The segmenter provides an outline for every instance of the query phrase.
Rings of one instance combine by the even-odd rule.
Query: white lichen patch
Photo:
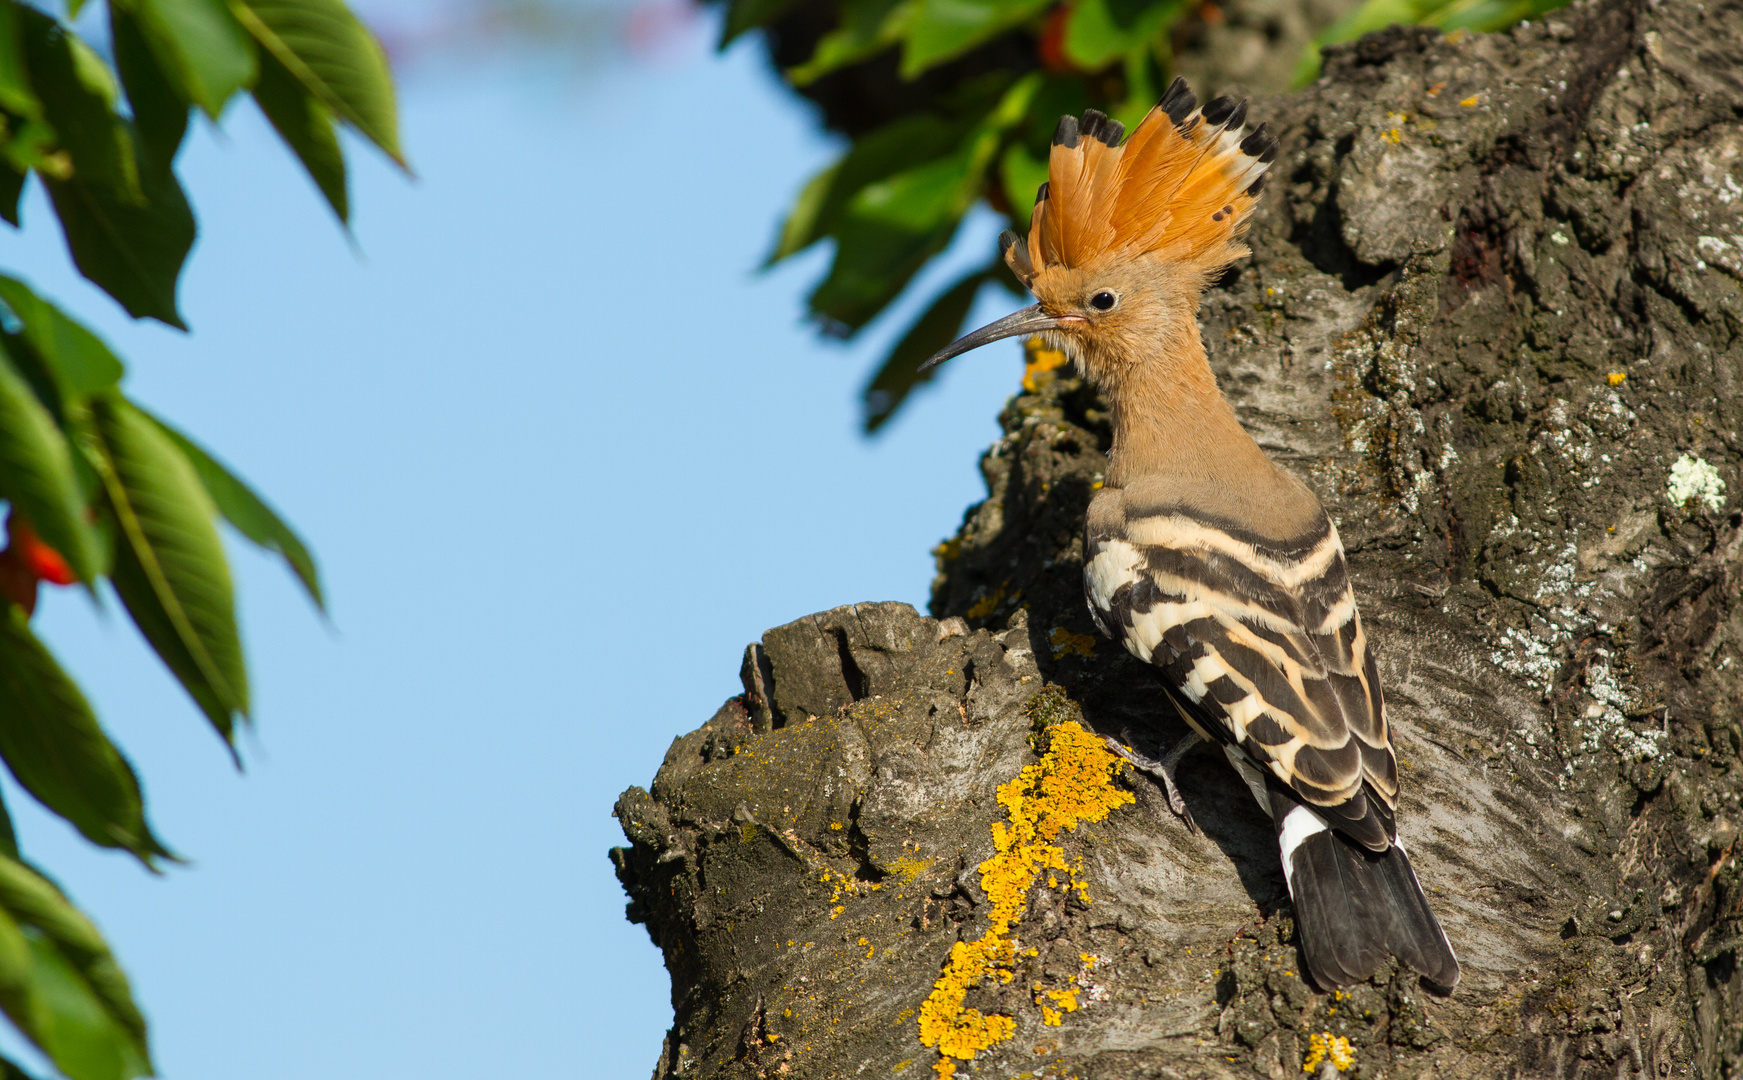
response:
[[[1553,554],[1542,568],[1535,598],[1542,601],[1564,596],[1574,584],[1577,559],[1577,544],[1569,542]]]
[[[1533,635],[1508,627],[1503,634],[1508,648],[1498,649],[1491,653],[1491,662],[1504,671],[1521,679],[1545,696],[1549,694],[1561,665],[1552,646]]]
[[[1610,665],[1611,654],[1608,650],[1599,648],[1585,674],[1586,689],[1592,700],[1581,715],[1574,717],[1573,726],[1581,735],[1578,751],[1590,754],[1608,745],[1625,759],[1645,761],[1660,756],[1664,751],[1665,731],[1654,728],[1638,730],[1628,725],[1624,710],[1629,702],[1629,696],[1615,676]]]
[[[1666,495],[1672,504],[1683,507],[1691,498],[1698,500],[1714,513],[1720,512],[1726,502],[1726,484],[1712,464],[1700,458],[1685,454],[1678,458],[1670,468]]]

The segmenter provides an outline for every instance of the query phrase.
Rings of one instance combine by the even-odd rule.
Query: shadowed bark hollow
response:
[[[1205,835],[1190,835],[1147,778],[1103,771],[1077,730],[1130,736],[1150,751],[1182,735],[1149,671],[1094,634],[1082,600],[1080,527],[1110,437],[1101,401],[1067,371],[1034,362],[982,464],[990,493],[940,551],[930,619],[896,603],[840,607],[770,631],[743,658],[744,693],[673,745],[650,791],[630,788],[616,808],[631,845],[612,852],[631,907],[666,956],[677,1014],[656,1077],[1141,1076],[1584,1077],[1732,1076],[1743,1063],[1743,888],[1735,858],[1743,778],[1739,381],[1743,373],[1743,4],[1586,2],[1505,35],[1448,40],[1428,30],[1394,29],[1327,53],[1327,76],[1309,90],[1254,107],[1285,139],[1246,259],[1207,298],[1201,324],[1222,384],[1256,439],[1315,488],[1341,530],[1386,691],[1404,788],[1398,824],[1466,971],[1454,994],[1434,998],[1404,971],[1331,995],[1302,980],[1271,828],[1230,769],[1210,753],[1186,759],[1182,792]]]

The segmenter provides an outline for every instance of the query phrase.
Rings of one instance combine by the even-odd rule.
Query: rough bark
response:
[[[1743,888],[1734,857],[1740,815],[1743,517],[1738,511],[1743,352],[1743,4],[1584,3],[1506,35],[1453,39],[1397,28],[1327,54],[1327,76],[1312,89],[1253,109],[1285,134],[1282,164],[1245,261],[1207,299],[1202,323],[1221,381],[1256,438],[1316,489],[1342,532],[1382,674],[1403,768],[1400,828],[1463,961],[1464,981],[1443,999],[1396,970],[1337,996],[1302,981],[1271,829],[1231,771],[1211,754],[1187,759],[1182,791],[1205,835],[1190,835],[1143,776],[1115,779],[1136,801],[1059,835],[1065,865],[1027,891],[1009,979],[972,987],[964,1004],[1013,1024],[956,1075],[1300,1076],[1316,1035],[1350,1044],[1315,1069],[1368,1077],[1731,1076],[1743,1062]],[[1148,671],[1093,633],[1081,598],[1079,529],[1109,438],[1101,402],[1066,371],[1032,372],[982,463],[990,492],[941,551],[931,619],[895,603],[838,608],[770,631],[745,655],[745,693],[673,746],[650,791],[628,790],[616,810],[631,844],[612,853],[637,919],[666,954],[677,1014],[656,1077],[912,1075],[939,1065],[915,1016],[952,964],[952,944],[985,939],[993,906],[982,870],[1013,811],[995,796],[1072,722],[1153,748],[1181,735]]]

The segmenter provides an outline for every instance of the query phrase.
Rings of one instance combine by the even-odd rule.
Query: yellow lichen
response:
[[[1003,585],[996,590],[983,597],[970,606],[966,614],[969,618],[978,619],[985,618],[993,613],[1005,596]]]
[[[1054,657],[1058,658],[1071,653],[1076,653],[1085,658],[1092,658],[1096,642],[1094,638],[1088,635],[1074,633],[1063,627],[1056,627],[1050,632],[1049,639]]]
[[[1626,381],[1628,375],[1624,372],[1612,372],[1607,375],[1607,384],[1612,387],[1620,385]]]
[[[1328,1062],[1339,1072],[1346,1071],[1356,1063],[1355,1051],[1345,1036],[1334,1036],[1327,1032],[1310,1035],[1308,1052],[1302,1067],[1304,1073],[1313,1073],[1323,1062]]]
[[[1025,341],[1025,369],[1022,381],[1023,390],[1032,394],[1037,392],[1041,384],[1036,377],[1052,372],[1068,363],[1068,358],[1063,351],[1047,348],[1044,341],[1039,337],[1031,337]]]
[[[989,928],[978,941],[955,943],[942,973],[919,1012],[920,1041],[941,1053],[935,1070],[940,1078],[955,1075],[955,1060],[965,1061],[1015,1034],[1013,1017],[985,1014],[963,1003],[969,989],[986,982],[1008,984],[1014,977],[1018,952],[1010,934],[1026,911],[1028,893],[1044,870],[1063,877],[1084,896],[1086,887],[1075,879],[1079,866],[1068,863],[1056,839],[1084,822],[1102,821],[1114,808],[1135,802],[1133,796],[1112,783],[1121,763],[1101,739],[1071,720],[1051,727],[1042,760],[1024,768],[1020,775],[996,789],[1008,820],[992,823],[995,854],[980,865],[981,886],[990,903]],[[1046,992],[1061,1010],[1043,1005],[1043,1017],[1077,1009],[1076,990]]]
[[[909,883],[913,881],[931,865],[932,860],[906,856],[902,856],[890,861],[890,869],[901,877],[903,883]]]

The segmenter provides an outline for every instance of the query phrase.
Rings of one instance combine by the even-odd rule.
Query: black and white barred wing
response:
[[[1356,608],[1337,531],[1322,514],[1317,529],[1281,543],[1177,513],[1163,513],[1127,520],[1117,534],[1088,538],[1085,586],[1092,613],[1102,631],[1163,672],[1189,720],[1207,736],[1239,750],[1338,830],[1371,851],[1385,851],[1393,841],[1397,775],[1377,675]]]

